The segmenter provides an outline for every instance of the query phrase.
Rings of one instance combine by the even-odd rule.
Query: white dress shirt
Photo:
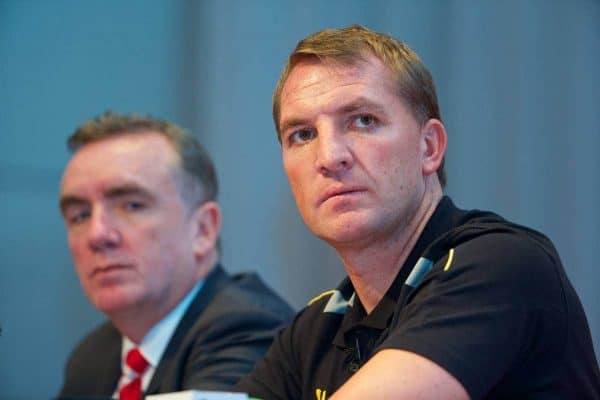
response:
[[[204,284],[204,280],[200,280],[196,285],[180,302],[177,306],[160,321],[152,327],[144,337],[138,346],[126,336],[122,336],[121,365],[121,370],[125,372],[125,359],[128,352],[137,347],[149,364],[143,374],[141,383],[142,393],[146,390],[153,376],[157,366],[175,330],[190,304]],[[131,381],[131,378],[122,373],[112,397],[118,399],[120,389]]]

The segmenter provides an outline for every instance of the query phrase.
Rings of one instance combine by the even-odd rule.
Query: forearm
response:
[[[431,361],[414,353],[401,350],[387,349],[379,352],[369,361],[347,382],[329,400],[378,399],[403,399],[470,400],[469,396],[461,384],[445,370]]]

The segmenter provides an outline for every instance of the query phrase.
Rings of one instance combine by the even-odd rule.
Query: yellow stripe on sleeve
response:
[[[443,270],[446,271],[449,269],[452,263],[454,256],[454,248],[451,248],[449,251],[448,259],[447,260]]]

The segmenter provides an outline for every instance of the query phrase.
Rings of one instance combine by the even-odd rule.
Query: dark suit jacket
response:
[[[163,393],[188,389],[227,390],[251,369],[256,361],[267,351],[278,328],[292,318],[293,310],[254,274],[242,274],[230,276],[218,265],[209,275],[200,291],[186,311],[169,342],[145,394]],[[111,396],[121,375],[121,335],[110,322],[106,322],[83,339],[70,356],[65,373],[64,383],[60,393],[60,397]]]

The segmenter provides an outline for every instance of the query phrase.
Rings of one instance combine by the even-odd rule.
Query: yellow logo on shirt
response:
[[[326,400],[326,390],[323,390],[318,388],[315,390],[316,400]]]

